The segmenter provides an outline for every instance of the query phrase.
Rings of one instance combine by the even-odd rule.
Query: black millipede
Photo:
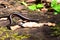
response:
[[[10,22],[12,25],[12,16],[15,15],[22,19],[22,20],[26,20],[30,21],[37,22],[40,20],[38,19],[31,19],[24,16],[20,13],[13,13],[9,16],[10,18]]]
[[[14,12],[12,13],[8,16],[3,16],[3,18],[6,17],[9,19],[10,23],[7,27],[9,30],[10,28],[10,27],[13,23],[13,21],[12,18],[13,20],[12,16],[15,15],[22,19],[22,20],[26,20],[30,21],[37,22],[40,20],[38,19],[31,19],[24,16],[20,13]],[[0,18],[2,18],[1,16]]]

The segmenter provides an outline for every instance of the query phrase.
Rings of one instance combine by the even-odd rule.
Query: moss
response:
[[[51,31],[51,36],[60,36],[60,24],[58,24],[54,27],[51,27],[52,33]]]
[[[5,27],[3,28],[2,26],[0,29],[0,39],[3,40],[7,39],[11,40],[15,39],[13,40],[21,40],[25,38],[29,38],[31,36],[27,35],[18,35],[18,33],[16,33],[11,30],[9,30]]]

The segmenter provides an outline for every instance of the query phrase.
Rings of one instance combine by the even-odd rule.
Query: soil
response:
[[[58,23],[56,24],[60,23],[60,18],[59,20],[60,16],[60,15],[53,15],[53,12],[50,12],[42,13],[38,11],[32,11],[28,9],[23,5],[20,4],[21,0],[16,1],[18,0],[1,0],[0,3],[0,19],[2,17],[9,16],[9,15],[14,13],[12,12],[17,12],[15,13],[19,12],[24,16],[31,19],[39,19],[39,22],[43,22],[41,23],[47,22],[49,22]],[[29,38],[23,40],[60,40],[60,38],[58,37],[52,37],[48,34],[50,34],[50,27],[48,26],[42,26],[44,27],[36,28],[20,28],[15,30],[14,32],[18,32],[19,35],[26,34],[30,34],[32,36]],[[2,27],[3,26],[4,27],[8,25],[10,23],[9,20],[3,20],[5,21],[1,20],[0,21],[0,26]],[[18,17],[13,18],[17,20],[17,21],[21,19]],[[29,2],[29,4],[30,4],[30,3]],[[8,38],[8,40],[9,40],[9,39]]]

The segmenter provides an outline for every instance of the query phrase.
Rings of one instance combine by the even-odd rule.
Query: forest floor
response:
[[[5,16],[10,16],[8,15],[13,14],[13,12],[19,13],[17,12],[19,12],[25,17],[29,18],[30,19],[39,19],[39,23],[43,23],[52,22],[60,23],[60,15],[54,15],[53,12],[46,12],[46,13],[38,11],[39,10],[32,11],[30,10],[25,6],[21,4],[22,0],[0,0],[0,18],[3,18],[1,17],[5,18]],[[21,28],[21,27],[13,31],[18,33],[18,35],[24,35],[22,34],[29,35],[30,35],[30,37],[22,40],[60,40],[60,37],[58,35],[57,37],[49,35],[51,30],[50,31],[50,27],[48,26],[41,26],[43,27],[30,28]],[[6,28],[5,27],[10,24],[10,21],[8,20],[0,20],[0,27]],[[16,22],[19,20],[20,20],[20,18],[16,16],[13,18]],[[28,1],[28,5],[30,4],[34,4],[33,3],[29,3]],[[4,40],[11,40],[8,38],[6,39]],[[7,30],[9,30],[8,28]],[[3,34],[2,35],[3,37]],[[13,40],[13,39],[12,38],[12,40]]]

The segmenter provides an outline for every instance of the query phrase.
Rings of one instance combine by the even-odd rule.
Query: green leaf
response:
[[[57,3],[57,0],[52,0],[51,5],[52,8],[58,12],[60,12],[60,4]]]
[[[55,12],[54,11],[54,15],[57,15],[59,13]]]
[[[53,7],[57,5],[57,0],[52,0],[51,5],[51,7]]]
[[[31,10],[36,10],[36,8],[37,10],[36,5],[32,5],[27,7]]]
[[[52,8],[58,12],[60,12],[60,5],[58,5]]]
[[[41,8],[45,6],[43,4],[39,4],[38,3],[37,8]]]

